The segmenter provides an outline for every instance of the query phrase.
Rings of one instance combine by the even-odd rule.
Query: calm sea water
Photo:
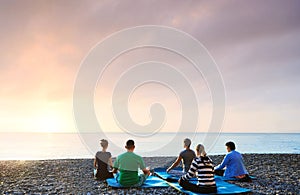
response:
[[[178,134],[174,133],[160,133],[155,136],[141,137],[136,137],[123,133],[107,133],[106,137],[109,141],[110,145],[108,150],[115,156],[125,151],[124,146],[127,139],[132,138],[136,141],[136,152],[144,156],[177,156],[182,147],[182,142],[184,138],[189,137],[192,141],[192,148],[195,148],[196,144],[200,143],[204,143],[209,154],[222,154],[226,153],[224,144],[228,141],[235,141],[238,151],[244,153],[300,153],[300,133],[284,133],[280,134],[276,133],[223,133],[219,135],[215,135],[209,136],[205,133],[199,133],[195,134],[191,133]],[[29,159],[54,159],[77,158],[92,158],[99,147],[98,141],[102,138],[95,134],[88,134],[81,136],[75,133],[0,133],[0,160]]]

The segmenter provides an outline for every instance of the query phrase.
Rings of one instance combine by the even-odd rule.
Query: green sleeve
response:
[[[140,157],[140,169],[145,169],[146,167],[144,161],[142,157]]]

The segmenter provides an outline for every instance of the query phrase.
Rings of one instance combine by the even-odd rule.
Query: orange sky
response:
[[[146,24],[163,25],[177,28],[192,35],[205,45],[216,61],[223,77],[227,95],[226,118],[223,128],[223,132],[300,132],[300,126],[298,116],[300,116],[299,56],[300,46],[299,2],[291,0],[289,4],[281,1],[263,2],[239,2],[231,1],[225,2],[179,1],[150,2],[114,1],[24,1],[20,2],[8,1],[0,1],[0,43],[0,132],[14,131],[57,132],[76,132],[72,103],[74,82],[82,61],[92,47],[112,33],[125,28]],[[154,84],[141,89],[132,96],[129,109],[133,119],[138,123],[144,124],[149,122],[149,105],[158,101],[164,105],[168,116],[164,131],[173,131],[177,128],[180,117],[180,107],[177,100],[169,90]],[[111,95],[111,87],[121,70],[144,51],[136,51],[120,57],[119,61],[114,62],[106,74],[106,81],[95,90],[95,107],[101,124],[105,130],[119,130],[108,105]],[[197,92],[202,98],[199,107],[201,120],[198,131],[206,131],[212,110],[207,87],[201,78],[194,78],[190,81],[196,85]],[[152,51],[151,55],[159,59],[169,54],[160,55],[162,51]],[[171,64],[181,61],[172,57]]]

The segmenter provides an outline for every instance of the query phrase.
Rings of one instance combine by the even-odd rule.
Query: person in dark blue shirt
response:
[[[181,175],[188,172],[188,171],[193,160],[196,156],[195,152],[191,149],[190,148],[191,144],[191,140],[189,138],[185,138],[187,139],[184,139],[184,146],[185,150],[181,151],[178,157],[175,161],[166,171],[168,172],[172,169],[179,165],[182,160],[183,172],[182,170]]]
[[[96,179],[100,180],[104,180],[108,178],[113,178],[113,174],[110,170],[109,172],[109,166],[111,169],[112,165],[112,160],[111,158],[112,156],[110,152],[107,152],[108,145],[108,141],[104,139],[100,140],[100,142],[102,149],[102,150],[97,152],[95,156],[94,163],[94,169],[95,167],[94,175]]]

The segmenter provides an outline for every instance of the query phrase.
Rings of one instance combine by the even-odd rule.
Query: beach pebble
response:
[[[0,161],[0,176],[1,174],[0,191],[3,194],[14,194],[18,195],[25,194],[37,195],[46,194],[105,194],[109,195],[130,194],[183,194],[172,188],[148,188],[142,189],[138,188],[120,189],[114,189],[108,186],[104,181],[95,181],[91,175],[93,168],[93,159],[69,159],[67,160],[53,160],[31,161]],[[300,194],[300,173],[299,169],[300,165],[300,154],[244,154],[243,156],[247,169],[251,175],[254,175],[258,178],[251,183],[237,182],[231,182],[237,185],[247,188],[252,189],[253,194]],[[144,158],[146,165],[152,168],[159,167],[165,167],[170,166],[177,157],[148,157]],[[210,156],[216,165],[220,163],[225,155],[217,155],[215,156]]]

